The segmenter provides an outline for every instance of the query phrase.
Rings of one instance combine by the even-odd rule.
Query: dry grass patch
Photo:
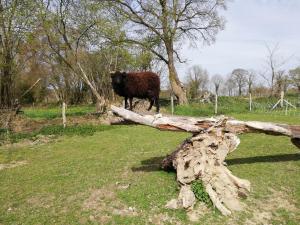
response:
[[[9,163],[5,164],[0,164],[0,171],[4,169],[8,169],[13,168],[24,165],[28,164],[29,163],[25,160],[21,161],[13,161]]]
[[[249,210],[253,216],[245,221],[247,225],[264,224],[272,224],[272,220],[277,220],[281,221],[282,219],[278,213],[278,210],[284,210],[288,211],[291,216],[296,216],[298,212],[298,217],[299,215],[300,209],[297,208],[293,200],[289,195],[289,191],[287,190],[282,190],[278,191],[273,189],[270,189],[271,193],[266,199],[257,200],[256,198],[255,203],[257,204],[252,204],[252,206]]]
[[[138,216],[138,212],[135,207],[128,206],[122,202],[117,198],[115,186],[111,185],[110,186],[106,186],[100,189],[95,189],[90,191],[90,195],[83,203],[82,207],[84,211],[89,211],[92,213],[89,217],[89,220],[99,222],[103,224],[109,223],[114,215],[119,216],[127,216],[131,217],[134,216]]]
[[[33,196],[27,199],[27,203],[32,207],[37,208],[43,208],[47,209],[53,207],[53,202],[55,198],[55,196],[53,195],[43,195],[41,196]]]

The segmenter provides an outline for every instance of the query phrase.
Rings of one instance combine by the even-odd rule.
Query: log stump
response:
[[[239,178],[233,175],[226,166],[224,162],[227,155],[228,154],[236,149],[240,142],[239,138],[235,134],[227,133],[221,128],[214,128],[209,131],[195,135],[191,138],[187,139],[173,154],[167,156],[162,163],[162,168],[167,170],[174,168],[177,172],[177,180],[182,187],[190,186],[194,180],[201,180],[215,207],[224,215],[230,215],[232,210],[242,210],[242,205],[238,197],[246,197],[250,191],[250,182]],[[192,202],[191,205],[185,205],[184,208],[194,207]],[[181,195],[180,199],[184,199],[185,197]]]

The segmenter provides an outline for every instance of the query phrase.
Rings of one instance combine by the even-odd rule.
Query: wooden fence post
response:
[[[252,95],[253,94],[249,93],[249,108],[251,112],[252,110]]]
[[[65,129],[67,121],[66,120],[66,105],[64,101],[62,104],[62,112],[63,126]]]
[[[171,112],[173,116],[174,113],[174,103],[173,92],[171,95]]]
[[[218,96],[216,93],[215,98],[215,114],[219,113],[218,112]]]
[[[281,108],[283,108],[284,104],[284,91],[281,91],[280,105]]]

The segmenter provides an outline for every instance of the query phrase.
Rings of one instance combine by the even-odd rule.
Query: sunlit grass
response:
[[[62,110],[60,106],[52,106],[48,107],[27,107],[23,108],[25,116],[35,119],[52,119],[61,117]],[[85,105],[81,106],[71,106],[67,107],[66,114],[66,116],[79,116],[87,114],[95,111],[95,107],[92,105]]]
[[[84,125],[68,127],[65,131],[61,126],[52,126],[46,127],[36,133],[45,135],[54,134],[59,138],[48,144],[19,147],[0,147],[0,164],[23,161],[28,164],[13,168],[0,170],[0,224],[104,224],[102,219],[108,217],[107,224],[152,224],[148,221],[160,216],[168,217],[183,224],[190,224],[184,210],[168,210],[164,207],[167,201],[177,197],[179,191],[176,181],[175,173],[168,173],[159,169],[159,164],[164,156],[174,150],[190,134],[177,132],[163,132],[149,127],[136,125],[100,126],[91,126]],[[299,150],[293,146],[288,137],[271,136],[260,134],[245,134],[240,136],[241,143],[237,150],[230,154],[227,161],[230,170],[238,177],[248,179],[251,183],[251,192],[245,204],[250,207],[255,208],[259,202],[264,202],[271,194],[271,189],[284,192],[287,199],[300,209],[300,161]],[[251,218],[252,214],[248,211],[237,212],[231,217],[225,218],[212,210],[202,217],[197,224],[234,224],[245,224],[247,218]],[[227,114],[242,120],[255,120],[276,122],[292,124],[300,124],[299,116],[291,116],[268,114],[231,112]],[[271,214],[276,217],[273,224],[298,224],[299,215],[284,209],[275,207]],[[95,190],[101,190],[116,193],[112,199],[104,197],[96,199],[95,208],[85,209],[84,204]],[[126,208],[133,207],[138,212],[136,216],[123,216],[115,215],[111,209],[115,207],[118,202]],[[27,111],[33,118],[50,118],[55,115],[59,115],[59,108],[48,113],[46,109]],[[203,113],[182,111],[183,115],[203,116]],[[128,185],[128,189],[118,188],[118,184]],[[76,108],[81,113],[85,112],[94,107],[86,107],[86,111]]]

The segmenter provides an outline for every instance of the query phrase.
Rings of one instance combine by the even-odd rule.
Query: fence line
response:
[[[219,97],[218,104],[218,114],[243,113],[251,113],[255,114],[255,113],[275,115],[294,116],[300,116],[300,93],[298,98],[298,96],[289,97],[287,96],[286,100],[294,106],[297,106],[295,108],[285,103],[283,107],[280,107],[280,105],[272,110],[273,106],[278,102],[278,99],[273,98],[268,100],[269,99],[257,99],[252,96],[251,106],[250,104],[250,100],[249,96],[242,99],[240,99],[233,97]],[[188,113],[196,113],[195,115],[207,114],[212,115],[215,113],[215,102],[207,103],[200,102],[199,100],[193,100],[189,102],[192,104],[184,109]],[[177,110],[184,110],[180,107],[175,107],[175,115]]]

